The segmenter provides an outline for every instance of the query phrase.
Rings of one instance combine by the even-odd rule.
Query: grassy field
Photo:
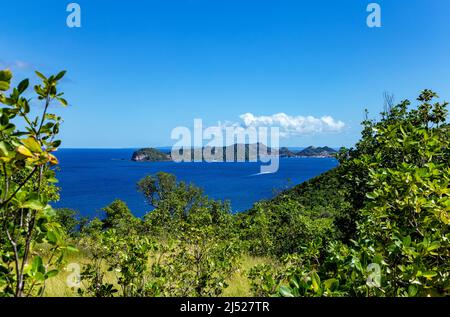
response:
[[[259,264],[266,264],[270,262],[267,258],[259,257],[253,257],[246,255],[242,257],[241,262],[240,268],[235,272],[228,282],[229,286],[224,290],[223,296],[228,297],[251,297],[252,295],[250,291],[250,282],[247,276],[252,267]]]
[[[259,264],[267,263],[270,261],[266,258],[260,257],[252,257],[245,254],[241,259],[241,263],[239,268],[231,277],[228,282],[228,286],[223,292],[222,296],[229,297],[251,297],[252,295],[250,289],[250,282],[247,276],[252,267]],[[76,292],[68,286],[67,281],[71,272],[65,270],[53,278],[49,279],[46,284],[44,296],[49,297],[69,297],[78,296]],[[74,254],[67,259],[67,263],[85,264],[89,261],[87,257],[82,254]],[[116,278],[113,272],[105,272],[105,278],[108,283],[116,284]]]

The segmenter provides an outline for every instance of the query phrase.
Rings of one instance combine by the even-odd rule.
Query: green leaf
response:
[[[279,290],[280,295],[284,297],[294,297],[294,294],[293,296],[292,291],[290,287],[286,286],[281,286]]]
[[[0,70],[0,81],[10,82],[12,78],[12,73],[11,71],[7,69],[8,70]]]
[[[60,80],[61,79],[65,76],[66,72],[65,70],[63,71],[62,71],[56,75],[57,76],[53,79],[56,81]]]
[[[440,248],[441,246],[439,241],[435,241],[431,243],[427,249],[427,251],[432,251]]]
[[[370,193],[368,193],[367,192],[366,197],[370,199],[375,199],[379,196],[375,193],[374,192]]]
[[[290,285],[294,288],[298,289],[300,287],[298,281],[296,277],[293,277],[290,281]]]
[[[0,91],[5,91],[9,90],[12,76],[12,72],[9,70],[1,70],[0,73]]]
[[[339,286],[339,280],[335,279],[336,278],[332,278],[327,280],[323,282],[323,284],[325,288],[330,290],[332,291],[336,290]]]
[[[28,79],[24,79],[26,80],[21,81],[18,86],[18,90],[21,95],[28,87],[29,85],[29,81]]]
[[[9,122],[9,118],[7,113],[4,113],[4,111],[1,111],[0,114],[0,125],[7,125]]]
[[[14,128],[15,130],[15,125],[11,123],[10,123],[5,126],[0,127],[0,131],[2,131],[4,133],[8,133],[13,132]]]
[[[41,257],[39,256],[35,256],[37,257],[34,257],[32,262],[31,269],[32,272],[35,273],[39,272],[43,266],[43,262]]]
[[[0,155],[1,157],[5,157],[8,156],[9,153],[7,145],[4,141],[0,141]]]
[[[26,157],[33,157],[33,155],[28,148],[22,145],[21,145],[17,148],[17,152]]]
[[[46,180],[50,183],[58,183],[59,182],[57,178],[53,177],[51,177]]]
[[[45,281],[45,274],[41,272],[37,272],[34,277],[35,277],[35,279],[42,282]]]
[[[68,107],[68,103],[67,100],[66,100],[63,98],[58,98],[58,99],[62,105],[66,107],[67,105]]]
[[[23,103],[23,110],[25,114],[26,112],[26,114],[30,112],[30,106],[28,101],[26,99]]]
[[[316,272],[313,272],[311,275],[312,287],[313,289],[316,293],[319,292],[320,288],[320,283],[321,285],[320,278]]]
[[[72,252],[79,252],[79,250],[75,247],[71,245],[67,245],[65,248],[67,251]]]
[[[417,285],[411,284],[413,285],[409,285],[408,290],[408,296],[411,297],[415,297],[417,295],[418,289]]]
[[[52,270],[46,273],[45,276],[46,279],[51,278],[55,276],[59,273],[59,271],[55,269],[56,270]]]
[[[407,236],[403,238],[403,245],[406,245],[404,246],[409,247],[411,243],[411,237],[409,236]]]
[[[56,244],[57,240],[58,240],[57,236],[55,232],[51,230],[50,229],[47,233],[47,240],[52,244]]]
[[[47,204],[43,209],[43,212],[44,216],[49,217],[54,217],[56,215],[56,211],[51,206]]]
[[[31,137],[26,138],[28,139],[23,139],[21,142],[30,150],[35,153],[41,153],[42,151],[42,149],[40,145],[35,138]]]
[[[10,88],[10,84],[6,82],[0,81],[0,91],[6,91]]]
[[[34,210],[40,210],[44,209],[45,205],[43,203],[36,199],[32,199],[25,202],[22,206],[22,208],[28,208]]]
[[[51,146],[55,148],[59,147],[61,144],[61,140],[54,140],[56,141],[52,142]]]
[[[48,79],[43,75],[43,74],[38,71],[35,71],[36,75],[41,78],[41,79],[45,81],[46,80]]]
[[[437,272],[431,271],[425,271],[427,272],[423,272],[422,275],[423,276],[428,279],[430,279],[436,276],[437,276]]]

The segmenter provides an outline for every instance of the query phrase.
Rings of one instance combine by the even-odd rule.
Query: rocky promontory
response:
[[[132,155],[131,161],[148,162],[171,161],[171,156],[157,149],[153,148],[144,148],[136,151],[132,154]]]

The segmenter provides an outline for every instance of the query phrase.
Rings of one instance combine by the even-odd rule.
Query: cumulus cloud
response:
[[[251,113],[246,113],[241,115],[240,114],[241,123],[235,123],[227,122],[224,126],[232,126],[236,127],[240,126],[246,128],[251,127],[255,128],[262,127],[279,127],[280,131],[280,136],[284,137],[308,135],[323,133],[334,133],[341,132],[345,127],[345,123],[330,116],[323,116],[319,118],[312,116],[291,116],[284,113],[279,113],[268,116],[257,116]]]

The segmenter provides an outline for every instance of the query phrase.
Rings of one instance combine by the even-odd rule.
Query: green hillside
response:
[[[232,214],[229,203],[208,198],[198,186],[177,180],[174,175],[162,172],[144,177],[135,185],[149,207],[145,217],[137,218],[124,202],[118,199],[104,208],[101,217],[86,218],[69,209],[54,210],[51,205],[60,198],[57,184],[58,151],[61,141],[57,139],[62,118],[49,112],[57,101],[62,106],[69,104],[58,89],[65,72],[47,77],[38,72],[39,84],[34,87],[35,102],[42,102],[41,113],[37,119],[30,120],[29,81],[24,80],[11,90],[12,72],[0,70],[0,177],[0,297],[50,296],[129,297],[189,296],[194,297],[233,296],[342,297],[407,297],[450,296],[450,132],[446,102],[441,102],[433,91],[425,90],[418,96],[416,107],[407,100],[386,109],[377,120],[365,119],[360,140],[355,147],[334,153],[341,164],[335,169],[283,192],[272,199],[258,202],[248,211]],[[135,153],[135,160],[166,160],[169,156],[154,149],[144,149]],[[323,154],[328,148],[308,148],[305,153]]]

